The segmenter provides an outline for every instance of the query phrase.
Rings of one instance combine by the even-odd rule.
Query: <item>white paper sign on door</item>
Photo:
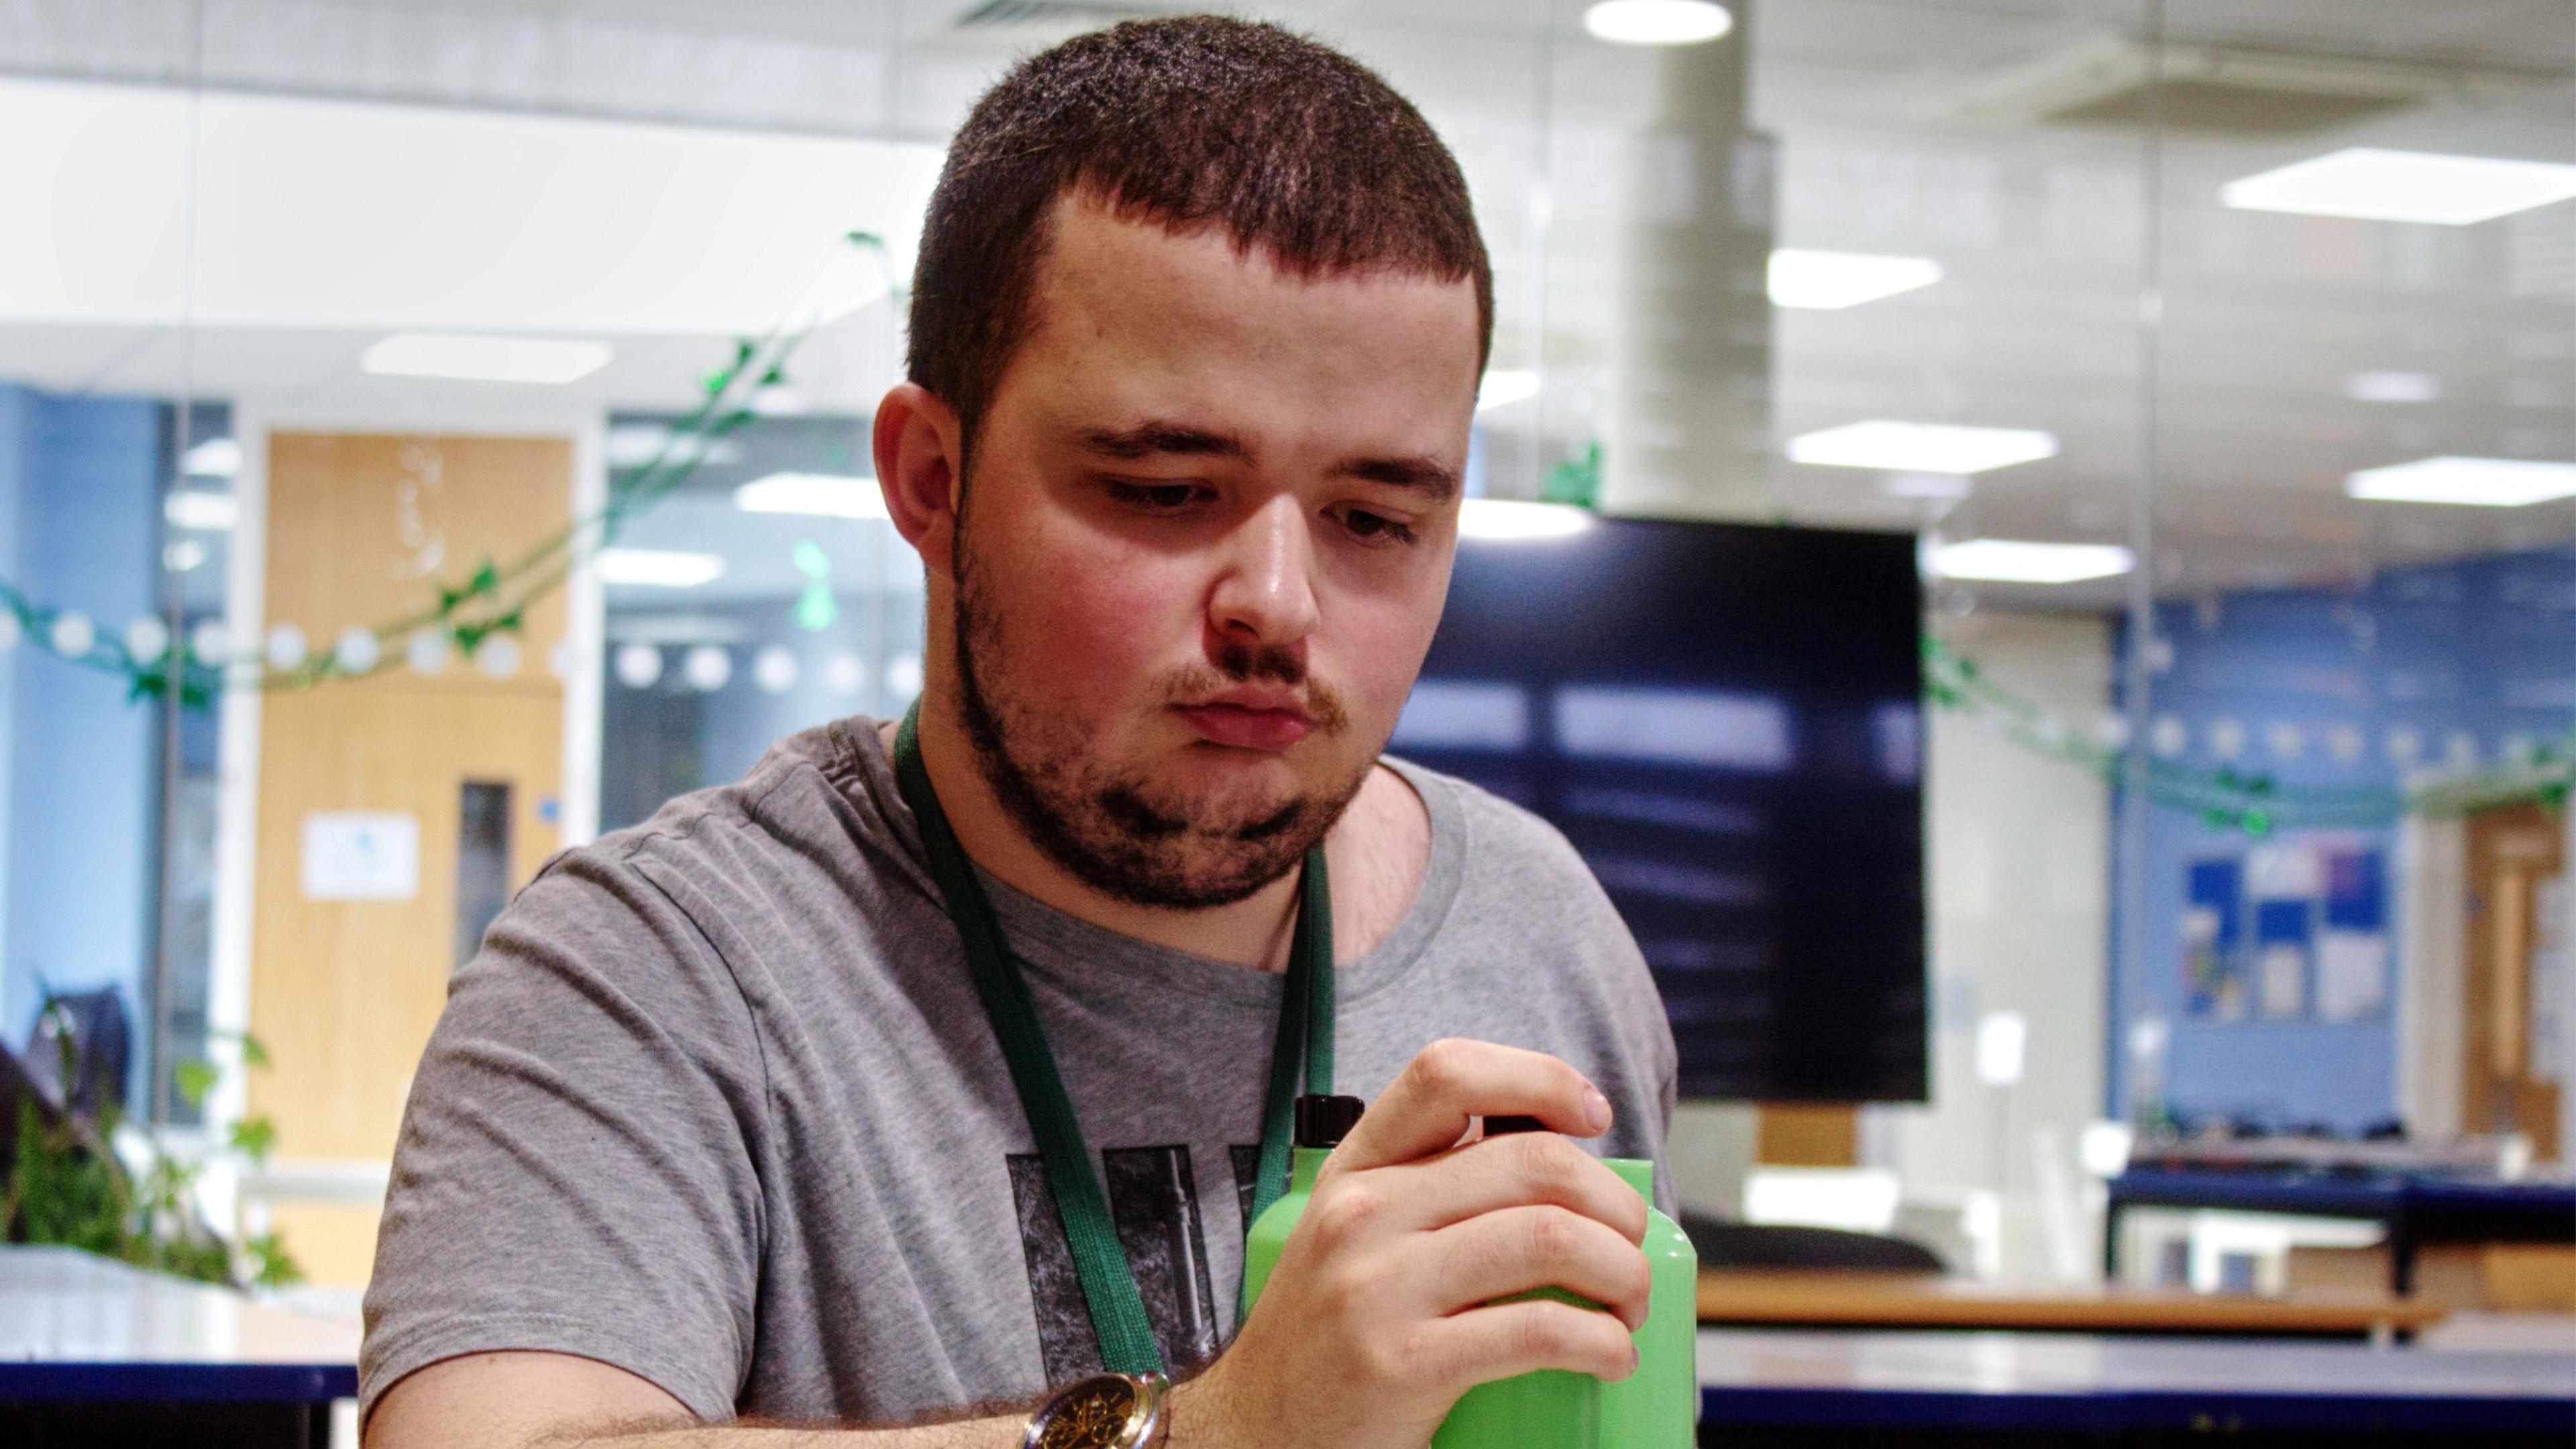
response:
[[[410,900],[418,894],[419,834],[417,817],[405,812],[310,812],[303,823],[301,874],[303,893],[308,900]]]

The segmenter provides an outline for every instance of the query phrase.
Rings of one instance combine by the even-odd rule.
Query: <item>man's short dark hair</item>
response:
[[[1100,200],[1114,216],[1157,222],[1178,233],[1220,226],[1244,255],[1260,249],[1283,271],[1307,277],[1382,271],[1474,282],[1479,314],[1479,367],[1491,345],[1491,269],[1458,163],[1417,110],[1373,72],[1342,53],[1273,25],[1202,15],[1129,22],[1078,37],[1018,64],[977,104],[955,137],[928,210],[911,299],[908,376],[958,411],[970,456],[978,427],[1014,350],[1027,334],[1054,201],[1070,191]]]

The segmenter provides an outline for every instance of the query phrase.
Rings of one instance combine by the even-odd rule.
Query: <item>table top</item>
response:
[[[67,1247],[0,1246],[0,1399],[244,1400],[318,1402],[355,1395],[360,1326],[354,1318],[322,1317],[263,1305],[229,1289],[163,1276]]]
[[[2291,1299],[2105,1285],[2007,1285],[1933,1274],[1790,1270],[1703,1271],[1697,1290],[1701,1320],[1734,1324],[1977,1329],[2024,1329],[2084,1332],[2367,1336],[2378,1328],[2410,1333],[2442,1320],[2447,1310],[2426,1301],[2373,1293]]]
[[[1697,1345],[1704,1422],[1734,1425],[2094,1430],[2131,1429],[2365,1429],[2576,1431],[2576,1354],[2454,1351],[2368,1345],[2010,1332],[1940,1332],[1703,1328]]]

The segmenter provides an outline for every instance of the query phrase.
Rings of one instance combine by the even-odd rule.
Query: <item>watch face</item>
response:
[[[1127,1443],[1130,1426],[1140,1405],[1143,1390],[1135,1382],[1119,1376],[1098,1376],[1075,1385],[1048,1407],[1031,1443],[1033,1449],[1117,1449]]]

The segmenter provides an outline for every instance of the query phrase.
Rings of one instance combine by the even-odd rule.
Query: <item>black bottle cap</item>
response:
[[[1483,1135],[1488,1138],[1508,1134],[1549,1131],[1539,1117],[1523,1115],[1507,1115],[1503,1116],[1490,1116],[1483,1119]]]
[[[1329,1149],[1338,1146],[1365,1111],[1365,1100],[1355,1096],[1307,1094],[1295,1098],[1292,1145],[1301,1148]]]

